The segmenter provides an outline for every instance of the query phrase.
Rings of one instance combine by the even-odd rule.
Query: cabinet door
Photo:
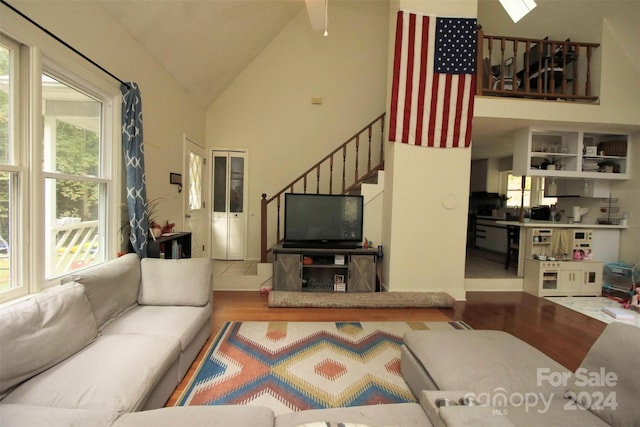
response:
[[[568,270],[561,270],[559,278],[558,294],[564,294],[569,296],[579,294],[581,290],[582,273],[582,269],[572,269]]]
[[[347,292],[375,292],[376,274],[375,256],[371,255],[351,255],[349,265],[349,275],[347,283]]]
[[[581,293],[584,295],[588,295],[599,296],[602,292],[603,263],[598,263],[595,265],[585,265],[583,271],[582,283],[581,288]]]
[[[301,255],[297,254],[276,253],[275,257],[275,261],[273,265],[273,289],[283,291],[301,291]]]

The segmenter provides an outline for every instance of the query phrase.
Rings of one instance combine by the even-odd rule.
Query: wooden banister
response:
[[[478,34],[477,64],[477,95],[546,99],[552,100],[561,99],[577,101],[597,101],[598,97],[591,93],[591,62],[593,50],[601,45],[594,43],[575,42],[568,40],[535,39],[520,37],[487,35],[479,25]],[[489,62],[488,71],[485,63],[487,57]],[[487,71],[490,76],[483,76]],[[584,75],[585,81],[581,81]]]
[[[294,193],[299,186],[298,192],[306,193],[315,190],[315,194],[334,194],[334,173],[341,173],[341,180],[339,193],[344,194],[350,192],[371,175],[384,167],[384,124],[385,112],[376,118],[331,152],[269,198],[266,193],[262,193],[261,208],[261,227],[260,238],[261,262],[267,262],[267,258],[273,244],[280,243],[283,239],[281,226],[283,198],[284,193]],[[360,153],[361,142],[360,137],[363,133],[367,135],[366,153]],[[308,176],[315,174],[315,189],[310,189],[308,185]],[[366,172],[360,174],[360,165],[366,163]],[[342,164],[336,164],[335,157],[342,158]],[[379,144],[379,152],[374,153],[376,143]],[[354,176],[353,181],[347,181],[348,176]],[[269,233],[270,229],[274,235],[270,240]],[[373,140],[374,135],[379,135],[379,139]],[[327,176],[323,175],[323,170],[327,170]],[[275,216],[275,220],[269,220]]]

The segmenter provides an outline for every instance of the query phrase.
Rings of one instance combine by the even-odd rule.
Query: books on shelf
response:
[[[172,255],[171,258],[176,259],[180,259],[182,256],[182,245],[180,244],[175,240],[174,239],[171,243],[171,251]]]

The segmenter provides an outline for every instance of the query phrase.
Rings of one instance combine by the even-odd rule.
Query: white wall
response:
[[[340,1],[329,4],[329,36],[324,38],[321,31],[312,31],[306,11],[302,11],[238,77],[209,109],[206,116],[207,147],[246,148],[249,153],[249,165],[247,259],[259,259],[260,239],[260,194],[265,193],[270,197],[288,183],[350,137],[357,131],[386,110],[387,28],[388,7],[385,1],[358,2]],[[311,97],[322,97],[323,105],[311,105]]]
[[[445,291],[457,299],[464,298],[464,273],[471,148],[446,149],[419,147],[398,143],[387,143],[386,148],[383,241],[385,255],[383,261],[383,275],[390,291]],[[395,32],[395,12],[400,9],[419,13],[445,16],[476,17],[476,1],[399,1],[390,2],[390,48],[388,66],[393,64],[392,36]],[[388,71],[388,102],[389,104],[392,72]]]
[[[612,184],[612,193],[613,197],[617,197],[619,201],[620,214],[626,213],[630,213],[631,217],[628,221],[628,229],[621,231],[620,242],[620,260],[629,264],[633,264],[640,263],[640,132],[636,132],[631,137],[632,140],[630,158],[632,170],[630,180],[624,182]]]
[[[146,177],[149,199],[160,197],[165,199],[158,208],[160,220],[176,220],[178,229],[183,228],[182,194],[178,194],[175,186],[169,184],[169,172],[182,172],[182,139],[185,132],[194,140],[204,143],[204,112],[193,98],[186,94],[165,70],[159,66],[139,44],[121,29],[119,24],[95,2],[79,1],[13,0],[11,4],[37,22],[122,80],[137,82],[142,92],[144,131]],[[0,19],[14,19],[12,14],[8,14]],[[115,88],[120,84],[114,81]]]

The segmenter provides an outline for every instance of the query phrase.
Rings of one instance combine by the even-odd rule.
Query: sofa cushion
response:
[[[97,335],[96,322],[82,284],[74,282],[51,288],[28,299],[4,308],[0,312],[0,376],[0,394],[4,394],[7,390],[25,380],[47,369],[72,355],[90,343]]]
[[[573,376],[570,385],[570,390],[577,398],[577,402],[585,407],[611,425],[618,426],[640,425],[640,406],[637,401],[640,396],[640,376],[638,372],[638,357],[640,353],[640,328],[618,322],[613,322],[608,325],[590,349],[582,363]]]
[[[211,306],[200,307],[180,306],[137,306],[103,329],[102,334],[119,334],[126,333],[160,335],[164,335],[176,338],[180,341],[182,351],[193,341],[198,332],[206,322],[210,321]]]
[[[296,427],[306,423],[319,422],[330,422],[357,423],[375,426],[416,426],[427,427],[432,425],[419,403],[397,403],[391,404],[358,406],[341,408],[332,408],[300,411],[287,413],[276,416],[275,427]]]
[[[543,399],[538,400],[535,405],[509,405],[501,407],[494,413],[504,415],[518,427],[538,427],[542,426],[549,427],[606,427],[609,425],[589,411],[581,407],[576,406],[574,402],[561,396],[555,396],[550,401],[548,396]],[[633,424],[625,424],[625,426],[630,426]]]
[[[514,336],[502,331],[480,330],[472,331],[412,331],[404,334],[404,344],[421,364],[440,390],[465,390],[475,393],[502,393],[516,400],[527,392],[562,395],[566,391],[566,387],[558,387],[548,383],[538,384],[538,369],[546,369],[551,372],[570,374],[568,370],[540,351]]]
[[[212,295],[210,261],[205,258],[181,259],[162,259],[146,258],[141,261],[142,280],[138,302],[143,305],[180,305],[203,306],[208,303]]]
[[[170,337],[130,334],[104,335],[78,353],[26,382],[6,396],[3,402],[64,408],[102,409],[119,413],[129,412],[139,409],[161,378],[178,359],[180,348],[179,340]]]
[[[66,277],[63,281],[73,280],[84,284],[86,293],[94,313],[99,330],[103,328],[108,322],[116,318],[124,311],[136,304],[140,285],[140,260],[137,254],[131,253],[96,266],[78,272]]]
[[[124,415],[115,422],[113,427],[165,427],[188,426],[231,426],[254,427],[273,427],[274,415],[272,410],[265,407],[245,405],[215,405],[211,406],[195,406],[171,407],[132,413]]]
[[[0,404],[0,425],[4,426],[23,427],[48,426],[58,426],[62,427],[75,426],[80,427],[84,426],[91,427],[111,426],[118,416],[115,412],[98,409],[77,409],[55,408],[48,407],[16,404]]]

